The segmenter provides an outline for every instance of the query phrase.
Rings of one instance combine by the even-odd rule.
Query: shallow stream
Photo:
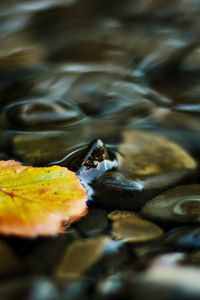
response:
[[[88,189],[88,215],[66,229],[65,233],[52,238],[26,239],[8,236],[0,237],[0,300],[7,300],[108,300],[130,299],[139,300],[200,300],[200,179],[199,175],[200,143],[200,1],[132,0],[35,0],[10,0],[0,2],[0,160],[14,159],[26,165],[41,166],[61,165],[75,171]]]

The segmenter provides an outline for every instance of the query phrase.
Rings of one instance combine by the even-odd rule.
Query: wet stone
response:
[[[200,249],[200,226],[189,226],[185,225],[187,226],[182,226],[174,229],[168,233],[167,242],[169,244],[174,246],[178,248],[191,249]]]
[[[162,192],[168,189],[181,183],[187,183],[191,181],[196,181],[196,176],[194,170],[184,169],[178,169],[165,172],[160,174],[144,176],[132,176],[130,173],[124,172],[123,173],[118,171],[108,172],[98,178],[92,185],[95,191],[94,202],[95,203],[107,209],[137,210],[138,210],[148,201]]]
[[[73,150],[65,157],[61,160],[53,163],[68,167],[71,170],[75,172],[80,177],[82,182],[87,185],[106,172],[110,170],[114,169],[118,166],[118,162],[115,153],[102,142],[104,141],[97,139],[85,146],[79,147]]]
[[[157,225],[145,220],[138,217],[133,216],[125,214],[116,220],[116,216],[113,221],[112,227],[112,231],[111,231],[114,238],[118,240],[121,240],[126,243],[130,243],[134,244],[141,243],[145,243],[156,240],[160,239],[163,235],[164,234],[162,229],[158,226]]]
[[[23,132],[13,133],[13,137],[10,142],[10,146],[13,156],[17,159],[27,164],[35,166],[42,166],[61,160],[70,151],[71,147],[79,141],[79,135],[83,130],[83,136],[85,128],[81,126],[76,128],[70,129],[67,131],[47,131]]]
[[[200,223],[200,185],[187,185],[185,186],[179,186],[169,190],[156,197],[147,203],[142,209],[142,215],[147,218],[161,222],[187,223]]]
[[[114,253],[114,255],[118,253],[117,249],[119,249],[119,243],[116,242],[107,237],[102,236],[94,239],[82,240],[78,240],[72,243],[66,250],[55,272],[55,276],[58,278],[65,279],[72,277],[73,278],[80,277],[89,272],[95,266],[99,263],[102,264],[102,260],[107,254],[110,260],[110,254]]]
[[[79,222],[75,224],[75,226],[78,230],[80,232],[85,236],[88,237],[93,237],[101,234],[104,233],[108,226],[107,212],[105,210],[96,208],[90,208],[87,216],[83,218]]]
[[[187,169],[192,170],[197,167],[196,163],[192,157],[182,148],[177,144],[163,137],[141,131],[127,130],[122,133],[123,143],[119,146],[118,150],[122,157],[122,162],[120,167],[120,171],[124,171],[128,172],[132,176],[136,175],[139,176],[146,176],[150,175],[161,174],[168,171],[176,169]]]
[[[85,151],[85,155],[83,158],[79,167],[76,171],[76,173],[82,180],[84,182],[87,184],[91,183],[91,182],[97,178],[102,174],[109,170],[116,168],[118,165],[117,159],[116,159],[114,154],[109,152],[108,151],[105,144],[100,140],[95,140],[94,142],[90,143]]]

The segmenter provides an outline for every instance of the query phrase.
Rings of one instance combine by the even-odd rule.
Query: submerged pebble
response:
[[[123,143],[119,146],[118,150],[121,154],[123,159],[120,167],[120,171],[125,171],[132,176],[136,175],[139,176],[151,175],[164,173],[164,172],[176,169],[187,169],[192,170],[197,167],[196,163],[192,157],[182,148],[177,144],[160,136],[159,136],[141,131],[129,130],[128,131],[124,131],[122,135],[123,139]]]
[[[78,240],[74,242],[68,247],[67,247],[62,259],[55,272],[55,276],[61,278],[75,277],[79,277],[87,273],[93,267],[102,260],[104,256],[108,255],[111,253],[117,253],[117,249],[119,249],[119,244],[107,237],[102,236],[97,238],[88,240]]]
[[[27,164],[38,166],[43,166],[55,162],[60,161],[69,151],[74,144],[79,143],[79,138],[78,134],[81,132],[84,136],[86,128],[83,126],[78,126],[75,128],[73,128],[66,131],[45,131],[23,132],[12,132],[9,143],[9,149],[14,157],[19,160]]]
[[[95,191],[94,202],[98,205],[104,207],[108,209],[115,209],[138,210],[148,201],[160,193],[182,182],[186,182],[190,180],[194,174],[194,171],[186,170],[173,170],[159,175],[145,176],[138,176],[133,179],[129,174],[123,173],[116,171],[106,173],[99,178],[93,183],[93,187]]]
[[[147,218],[150,219],[162,222],[188,223],[200,223],[200,185],[196,184],[198,185],[193,185],[179,186],[169,190],[165,192],[148,202],[142,209],[142,215]]]
[[[157,225],[145,220],[130,214],[124,213],[124,215],[122,211],[122,214],[117,218],[115,214],[114,218],[114,220],[112,215],[112,228],[111,232],[114,238],[121,240],[124,242],[133,244],[144,243],[160,239],[163,235],[163,230],[158,226]]]

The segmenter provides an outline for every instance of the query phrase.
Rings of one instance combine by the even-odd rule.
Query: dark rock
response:
[[[107,229],[108,225],[107,213],[105,210],[101,209],[94,208],[90,208],[89,211],[89,212],[86,217],[82,218],[75,226],[81,233],[87,237],[91,237],[96,236],[101,234]]]
[[[94,203],[105,208],[110,209],[135,210],[139,209],[148,201],[162,192],[180,183],[185,181],[194,174],[193,171],[185,170],[175,170],[164,173],[164,174],[148,176],[136,176],[134,180],[133,177],[128,174],[115,171],[116,172],[108,172],[100,177],[93,183],[93,187],[95,191]]]

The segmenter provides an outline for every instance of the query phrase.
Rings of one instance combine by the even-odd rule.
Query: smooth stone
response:
[[[164,191],[181,183],[188,183],[188,181],[195,178],[195,172],[191,170],[187,169],[178,169],[155,175],[143,176],[135,176],[135,178],[129,174],[116,171],[110,172],[105,173],[92,183],[95,192],[94,197],[94,203],[97,205],[107,209],[134,210],[139,210],[145,203],[159,194]]]
[[[158,226],[157,225],[145,220],[138,217],[133,216],[129,216],[128,217],[126,213],[124,215],[117,219],[114,218],[111,232],[113,237],[118,240],[121,240],[126,243],[138,244],[139,243],[148,243],[148,242],[160,239],[163,235],[164,233],[162,229]]]
[[[200,226],[182,226],[175,229],[174,229],[168,233],[167,241],[167,245],[169,242],[169,244],[179,248],[198,249],[200,248]]]
[[[47,130],[71,127],[80,123],[84,121],[85,117],[81,111],[75,104],[70,101],[56,100],[43,97],[45,98],[37,99],[39,98],[20,101],[16,102],[7,106],[5,109],[5,113],[8,124],[9,127],[13,127],[14,129],[25,130]]]
[[[10,148],[14,157],[19,160],[26,164],[29,164],[35,166],[45,166],[53,162],[59,161],[69,153],[72,147],[80,142],[79,134],[83,133],[83,139],[84,137],[86,128],[81,126],[77,126],[77,128],[71,128],[66,131],[48,131],[22,132],[16,133],[14,132],[10,142]]]
[[[194,159],[182,148],[177,144],[161,136],[152,134],[146,132],[133,130],[127,130],[122,133],[123,143],[119,146],[118,150],[122,157],[122,162],[120,167],[120,171],[124,171],[128,173],[132,176],[144,176],[156,174],[162,174],[162,173],[176,169],[187,169],[192,170],[196,169],[197,165]]]
[[[146,203],[142,209],[141,213],[145,218],[155,220],[161,222],[165,222],[186,223],[184,224],[191,223],[200,223],[200,185],[196,184],[197,185],[192,185],[180,186],[176,187],[165,192]]]
[[[101,262],[102,262],[102,258],[106,256],[110,257],[110,254],[119,252],[116,250],[119,249],[119,243],[111,240],[110,238],[103,236],[100,237],[86,240],[87,239],[74,241],[69,247],[67,247],[65,252],[55,272],[55,276],[61,279],[68,278],[72,277],[73,278],[81,277],[88,272],[96,265]]]
[[[103,233],[107,229],[108,225],[107,213],[105,210],[96,208],[90,208],[88,214],[77,223],[76,222],[75,226],[78,230],[80,232],[85,236],[88,237],[94,237]]]

